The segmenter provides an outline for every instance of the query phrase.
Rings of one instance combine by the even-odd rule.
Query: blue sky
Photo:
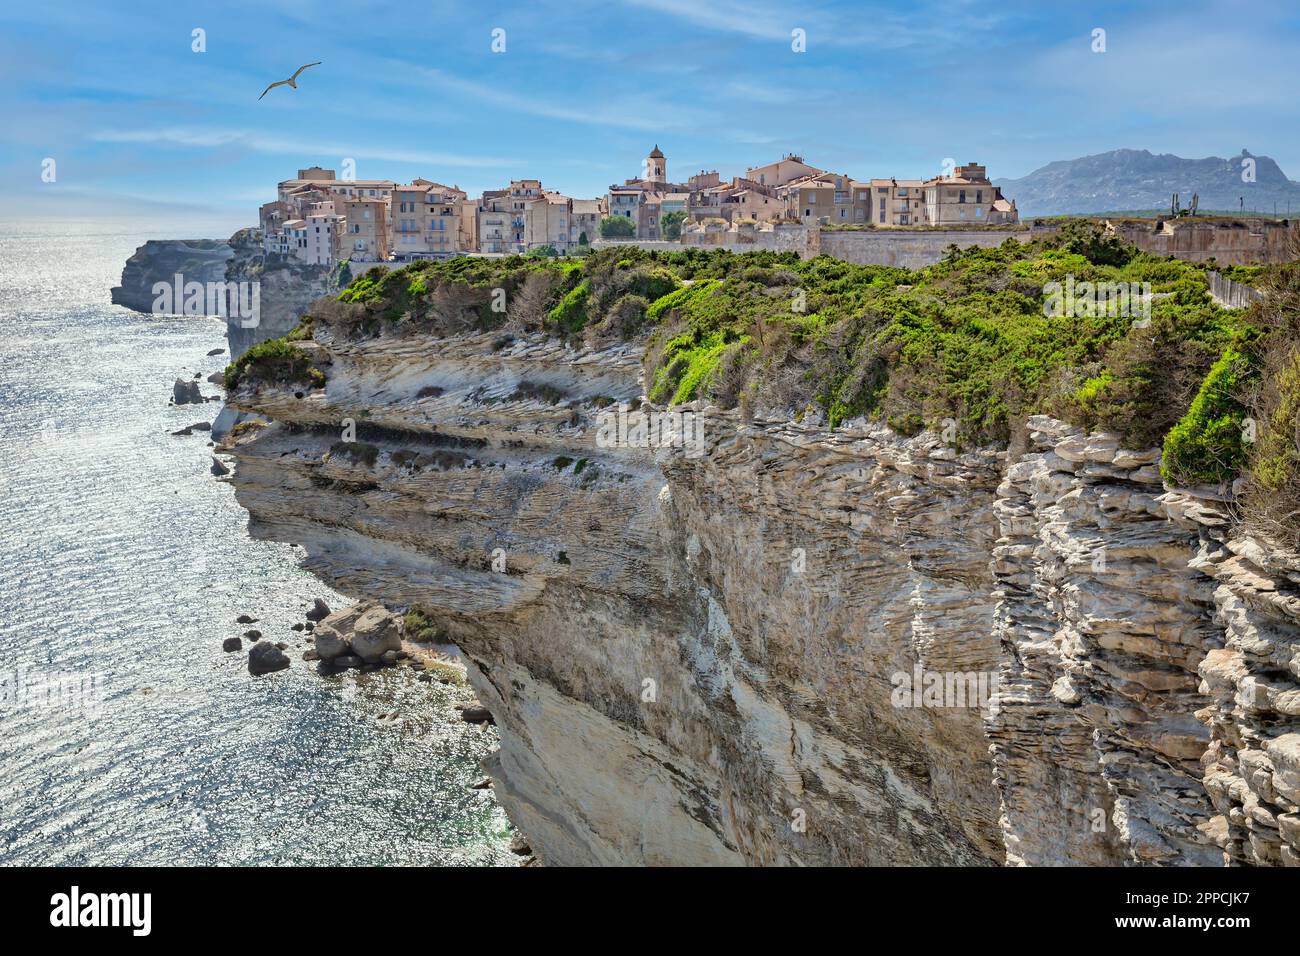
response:
[[[1048,162],[1126,146],[1195,157],[1251,152],[1275,158],[1291,178],[1300,178],[1300,125],[1296,121],[1300,4],[1277,2],[1056,3],[931,0],[897,3],[706,0],[567,0],[561,3],[242,2],[63,0],[4,4],[0,24],[0,218],[74,210],[84,216],[198,208],[253,221],[256,206],[300,166],[356,160],[359,178],[429,177],[476,193],[528,175],[575,197],[595,196],[613,182],[639,174],[641,160],[655,142],[665,151],[672,179],[715,167],[726,177],[792,150],[816,165],[862,177],[936,174],[945,157],[984,162],[993,176],[1020,176]],[[280,88],[257,100],[264,85],[315,59],[296,91]],[[41,161],[57,160],[57,182],[41,183]],[[205,29],[207,52],[191,52],[191,30]],[[790,49],[794,28],[806,30],[806,53]],[[1106,53],[1091,51],[1095,28],[1106,30]],[[495,28],[505,29],[505,53],[490,49]]]

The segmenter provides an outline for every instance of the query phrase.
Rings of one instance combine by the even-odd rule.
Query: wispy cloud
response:
[[[465,79],[437,69],[407,66],[445,92],[454,93],[503,110],[544,118],[587,125],[609,126],[640,131],[658,131],[695,126],[716,118],[713,111],[699,110],[679,101],[663,100],[641,95],[617,98],[606,96],[597,100],[554,102],[533,94],[517,94],[496,86]]]
[[[335,142],[305,141],[297,138],[272,135],[256,131],[203,128],[169,127],[157,129],[120,130],[100,130],[89,137],[97,142],[156,144],[195,148],[217,148],[235,146],[275,155],[352,157],[404,163],[423,163],[454,167],[506,167],[519,165],[517,159],[456,154],[397,148],[381,144],[343,144]]]

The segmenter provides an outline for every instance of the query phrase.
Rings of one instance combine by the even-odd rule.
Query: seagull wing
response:
[[[317,61],[317,62],[304,65],[299,68],[290,79],[296,80],[301,73],[308,68],[316,65],[320,65],[321,61]]]
[[[259,97],[259,100],[265,96],[267,92],[276,87],[289,84],[290,80],[282,80],[271,83],[263,92]]]

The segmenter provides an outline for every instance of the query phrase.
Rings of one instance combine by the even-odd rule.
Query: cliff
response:
[[[233,406],[274,420],[235,441],[235,488],[255,534],[305,546],[308,566],[339,590],[395,606],[420,605],[468,655],[470,680],[501,728],[501,751],[489,762],[498,797],[544,862],[562,864],[1212,864],[1234,862],[1300,864],[1300,562],[1239,532],[1212,493],[1164,486],[1156,448],[1125,449],[1115,434],[1083,432],[1042,415],[1031,419],[1026,449],[955,451],[929,431],[907,438],[860,420],[829,430],[811,421],[754,420],[702,403],[705,449],[601,447],[595,439],[600,411],[645,392],[640,344],[577,348],[540,334],[352,335],[318,318],[300,350],[325,375],[323,387],[246,375],[231,395]],[[993,674],[989,700],[948,699],[953,680]],[[947,680],[938,697],[897,691],[920,673]],[[357,423],[356,441],[341,442],[346,419]]]
[[[231,357],[237,357],[256,343],[282,336],[293,328],[314,300],[337,289],[331,269],[298,263],[281,256],[265,254],[254,230],[247,229],[236,232],[229,240],[150,240],[136,250],[125,264],[120,285],[112,288],[112,302],[142,312],[152,312],[156,297],[152,290],[158,281],[173,287],[176,275],[182,275],[182,283],[258,283],[258,315],[251,317],[233,315],[227,318],[227,336]]]
[[[155,283],[163,282],[171,286],[177,273],[183,275],[186,281],[196,281],[202,283],[224,281],[227,264],[234,254],[234,250],[225,242],[217,240],[150,240],[138,248],[125,264],[120,285],[111,289],[111,302],[141,312],[152,312],[156,296],[152,290]]]
[[[279,255],[264,253],[260,242],[251,230],[240,230],[228,240],[231,252],[224,274],[225,282],[258,282],[260,297],[260,314],[255,325],[236,317],[227,318],[227,337],[231,358],[237,358],[255,344],[283,336],[297,325],[300,317],[316,299],[337,289],[331,268],[300,263]]]

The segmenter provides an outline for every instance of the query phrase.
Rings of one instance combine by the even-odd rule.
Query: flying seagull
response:
[[[259,97],[259,100],[265,96],[270,90],[278,86],[287,85],[297,90],[297,85],[296,80],[301,73],[308,68],[319,64],[323,61],[319,61],[301,66],[290,78],[272,83],[267,87]]]

